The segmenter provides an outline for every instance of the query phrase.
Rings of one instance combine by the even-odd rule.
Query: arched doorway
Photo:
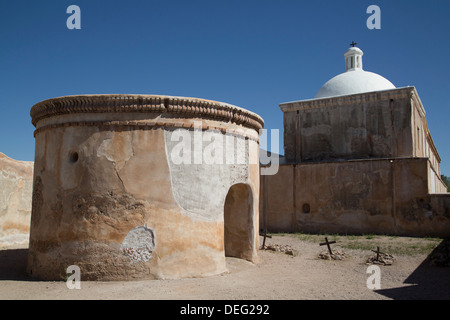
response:
[[[225,256],[231,257],[235,257],[248,260],[252,260],[252,253],[253,223],[252,219],[253,205],[253,198],[252,191],[249,185],[241,183],[234,185],[230,188],[225,200],[224,209],[224,240]]]

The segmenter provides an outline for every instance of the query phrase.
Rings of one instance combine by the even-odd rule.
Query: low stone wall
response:
[[[33,162],[19,161],[12,159],[1,153],[0,154],[0,247],[19,244],[28,244],[30,225],[33,176]]]

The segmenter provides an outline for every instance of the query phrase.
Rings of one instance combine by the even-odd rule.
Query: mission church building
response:
[[[415,87],[396,88],[390,81],[377,74],[363,70],[363,51],[352,44],[345,54],[345,72],[334,77],[324,84],[313,99],[279,104],[284,116],[284,157],[280,159],[280,166],[277,175],[261,175],[260,210],[260,228],[272,232],[370,233],[419,236],[450,236],[450,197],[440,176],[440,158],[428,129],[425,110]]]

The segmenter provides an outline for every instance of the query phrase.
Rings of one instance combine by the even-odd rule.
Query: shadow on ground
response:
[[[419,266],[412,274],[410,274],[404,282],[405,286],[389,289],[375,290],[376,293],[395,300],[450,300],[450,239],[442,241]],[[28,253],[28,249],[8,249],[4,250],[0,250],[0,281],[4,280],[15,281],[37,281],[26,274],[26,269]]]
[[[19,281],[30,280],[26,273],[26,269],[28,253],[28,249],[8,249],[4,250],[0,250],[0,280],[14,280]]]
[[[375,292],[390,298],[398,300],[450,300],[450,239],[446,239],[441,242],[419,266],[404,282],[406,284],[411,284],[408,286],[388,289],[376,290]]]

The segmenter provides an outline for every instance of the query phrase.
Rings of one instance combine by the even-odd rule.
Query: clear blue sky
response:
[[[380,74],[390,80],[396,87],[415,86],[427,112],[427,121],[433,138],[442,159],[441,172],[450,177],[449,111],[450,75],[450,0],[412,1],[366,1],[362,0],[322,1],[209,0],[205,1],[143,1],[57,0],[21,1],[1,1],[0,8],[0,152],[19,160],[34,161],[34,131],[29,114],[31,107],[39,101],[64,95],[113,93],[158,94],[204,98],[230,103],[255,112],[264,118],[267,129],[280,129],[280,147],[282,143],[283,118],[278,105],[283,102],[313,98],[319,88],[332,77],[344,71],[344,53],[352,40],[364,51],[364,69]],[[373,3],[381,8],[381,30],[370,30],[366,27],[367,7]],[[70,30],[66,27],[67,7],[74,4],[81,8],[81,30]]]

